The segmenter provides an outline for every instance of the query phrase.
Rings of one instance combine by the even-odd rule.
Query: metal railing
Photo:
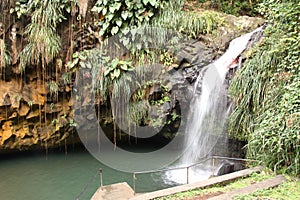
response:
[[[198,165],[202,164],[207,161],[210,160],[212,160],[212,169],[211,167],[212,176],[214,176],[215,168],[215,160],[219,159],[223,159],[236,161],[251,162],[257,162],[257,160],[244,159],[238,158],[234,158],[219,156],[209,156],[211,157],[206,157],[202,158],[199,162],[186,166],[182,166],[178,167],[168,168],[156,170],[143,171],[135,172],[133,174],[133,186],[134,194],[136,194],[136,180],[137,180],[136,176],[140,174],[158,173],[161,172],[171,171],[175,170],[186,169],[186,184],[190,183],[189,182],[189,169]]]
[[[98,172],[92,177],[83,189],[79,194],[78,196],[77,194],[76,200],[80,200],[82,196],[92,184],[94,181],[95,183],[95,181],[99,174],[100,176],[100,188],[104,187],[103,186],[103,176],[102,178],[103,171],[101,167]]]
[[[238,158],[234,158],[219,156],[209,156],[211,157],[206,157],[202,158],[199,162],[191,164],[187,166],[174,167],[155,170],[144,171],[134,172],[133,175],[133,186],[134,194],[136,194],[136,182],[137,178],[136,176],[140,174],[146,174],[163,172],[175,170],[186,169],[186,184],[190,183],[189,182],[189,169],[198,165],[202,164],[208,160],[212,160],[211,168],[212,176],[214,176],[215,172],[215,160],[222,159],[237,161],[250,162],[257,162],[257,160],[244,159]],[[95,175],[91,178],[87,184],[79,194],[76,198],[76,200],[80,200],[83,195],[88,189],[100,174],[100,188],[104,187],[103,186],[103,172],[102,168],[100,168]]]

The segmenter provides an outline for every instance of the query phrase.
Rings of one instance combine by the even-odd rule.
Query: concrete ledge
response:
[[[119,183],[105,186],[99,188],[96,192],[91,199],[92,200],[125,200],[129,199],[134,196],[134,192],[130,186],[125,182],[121,182],[123,183]]]
[[[245,195],[250,194],[258,190],[263,189],[267,189],[275,187],[286,181],[286,179],[284,176],[280,175],[277,176],[266,180],[261,182],[255,183],[247,187],[242,188],[234,190],[224,194],[210,198],[208,199],[213,200],[228,200],[238,195]]]
[[[226,182],[234,180],[238,178],[249,176],[251,174],[255,172],[259,172],[264,168],[260,166],[252,168],[251,168],[239,171],[224,175],[216,177],[206,180],[195,183],[183,185],[165,189],[143,194],[137,195],[129,199],[132,200],[145,200],[152,199],[177,193],[194,189],[199,188],[203,188],[214,185],[219,183]]]

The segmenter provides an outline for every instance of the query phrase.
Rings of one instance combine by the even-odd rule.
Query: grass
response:
[[[218,12],[210,11],[200,11],[202,12],[194,11],[185,11],[178,9],[165,9],[157,18],[152,21],[151,25],[156,27],[160,27],[170,29],[185,34],[194,38],[197,38],[199,35],[204,34],[212,33],[218,26],[224,23],[222,16]],[[167,6],[172,7],[172,3]]]
[[[237,200],[245,200],[264,199],[269,199],[292,200],[296,200],[300,199],[300,181],[298,180],[299,181],[291,179],[289,181],[282,184],[275,188],[273,188],[266,190],[260,190],[253,193],[249,195],[244,195],[238,196],[233,199]]]
[[[175,194],[168,196],[155,199],[157,200],[178,200],[200,198],[211,197],[237,189],[241,188],[246,187],[254,183],[259,182],[271,178],[275,176],[275,174],[269,171],[264,171],[260,173],[254,173],[247,177],[239,179],[225,185],[220,184],[215,186],[203,189],[197,189]],[[239,200],[258,199],[287,199],[291,200],[296,199],[300,199],[300,185],[299,181],[287,177],[288,181],[282,184],[276,188],[265,190],[260,190],[250,195],[237,196],[233,199]]]

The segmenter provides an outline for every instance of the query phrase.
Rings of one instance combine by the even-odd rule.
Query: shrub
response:
[[[96,12],[100,14],[100,18],[96,25],[101,26],[100,35],[105,36],[109,36],[114,35],[118,33],[122,30],[122,34],[126,34],[130,31],[129,27],[138,27],[145,22],[150,20],[158,11],[162,6],[162,0],[98,0],[94,6],[92,11]]]
[[[248,150],[247,154],[248,158],[258,159],[267,166],[277,171],[286,172],[291,174],[298,175],[300,171],[300,130],[299,126],[300,122],[300,96],[299,92],[300,84],[300,70],[299,66],[300,60],[299,54],[300,44],[299,24],[300,12],[300,1],[287,1],[268,0],[260,5],[259,11],[266,16],[270,24],[265,33],[265,37],[261,46],[257,48],[253,55],[245,64],[234,79],[230,88],[230,91],[237,105],[231,116],[230,123],[230,131],[231,135],[248,140]]]

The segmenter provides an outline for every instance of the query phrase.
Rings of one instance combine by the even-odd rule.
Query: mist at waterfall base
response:
[[[227,141],[227,120],[230,113],[230,106],[228,106],[228,96],[225,83],[226,75],[230,68],[236,67],[235,62],[234,62],[248,46],[252,36],[256,33],[262,31],[263,27],[261,27],[253,31],[241,36],[231,41],[228,49],[220,58],[211,64],[203,68],[198,77],[194,86],[193,97],[190,105],[190,109],[186,124],[184,143],[184,151],[182,156],[175,167],[186,167],[195,164],[204,158],[215,155],[222,156],[226,156],[226,149],[222,149],[222,151],[215,150],[218,143],[223,143],[222,148],[226,147]],[[183,184],[188,182],[191,183],[207,179],[211,176],[217,174],[213,174],[211,160],[207,160],[192,167],[190,167],[188,173],[186,168],[175,170],[167,171],[164,176],[165,183],[176,183]]]

